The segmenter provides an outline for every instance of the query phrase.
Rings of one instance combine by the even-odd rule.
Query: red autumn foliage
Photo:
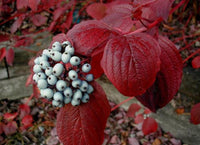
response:
[[[13,65],[14,57],[15,53],[14,55],[14,50],[12,48],[8,49],[8,51],[6,53],[6,60],[8,64],[8,65],[12,66]]]
[[[154,121],[156,120],[150,117],[148,117],[148,118],[144,120],[142,127],[142,130],[145,136],[146,135],[152,133],[156,131],[157,131],[158,125],[156,121]]]
[[[10,121],[14,120],[17,116],[18,114],[18,112],[14,112],[16,113],[6,113],[3,115],[5,120]]]
[[[195,105],[194,105],[191,110],[191,118],[190,119],[191,123],[196,124],[200,124],[200,103],[199,103]]]
[[[200,56],[196,56],[192,61],[192,67],[196,69],[199,68],[200,68]]]
[[[22,104],[19,106],[20,116],[21,119],[25,117],[24,116],[28,115],[30,112],[30,107],[26,104]]]
[[[135,103],[131,104],[131,105],[128,110],[127,115],[129,117],[135,118],[133,117],[135,117],[135,113],[140,110],[141,106]]]
[[[22,122],[24,128],[26,129],[32,126],[33,119],[32,115],[27,115],[23,117]]]
[[[104,130],[106,123],[108,117],[110,113],[110,107],[108,101],[104,92],[102,88],[95,82],[92,84],[94,88],[94,92],[90,95],[90,100],[87,104],[83,104],[79,106],[74,107],[70,104],[65,105],[59,112],[57,116],[57,125],[56,125],[59,138],[64,145],[71,145],[76,144],[83,145],[87,144],[88,145],[100,145],[103,143],[104,135]]]
[[[16,133],[18,127],[16,121],[12,121],[8,122],[8,123],[3,125],[3,130],[6,135],[10,135]]]

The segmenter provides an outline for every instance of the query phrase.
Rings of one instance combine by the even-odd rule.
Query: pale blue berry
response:
[[[46,61],[48,61],[48,57],[47,56],[43,54],[42,56],[39,56],[39,62]]]
[[[74,53],[75,51],[73,46],[69,45],[65,47],[65,52],[67,52],[72,55],[74,55]]]
[[[62,47],[60,43],[58,42],[54,42],[52,45],[52,49],[55,51],[61,51]]]
[[[50,75],[47,80],[48,84],[53,85],[55,85],[57,82],[57,77],[54,75]]]
[[[75,56],[73,56],[72,58],[71,56],[70,63],[71,65],[76,66],[80,64],[80,60],[81,61],[79,57]]]
[[[41,96],[46,98],[51,99],[52,98],[54,94],[52,89],[48,88],[45,89],[41,91]]]
[[[70,98],[73,94],[72,89],[69,87],[68,87],[64,90],[64,94],[66,98],[67,97]]]
[[[35,81],[37,83],[39,79],[37,74],[34,74],[33,77],[33,81]]]
[[[82,92],[86,92],[88,88],[88,83],[86,81],[82,81],[81,84],[80,89]]]
[[[62,54],[62,58],[61,59],[63,63],[68,63],[70,61],[71,55],[68,53],[66,52]]]
[[[53,99],[52,104],[54,107],[58,107],[60,104],[60,102],[55,100],[54,101]]]
[[[51,58],[55,61],[61,61],[61,58],[62,54],[60,52],[56,51],[52,51],[51,54]]]
[[[86,79],[89,83],[90,82],[94,80],[94,78],[93,74],[90,74],[86,75]]]
[[[40,64],[41,68],[44,69],[45,69],[50,66],[49,62],[45,61],[41,61]]]
[[[54,92],[53,98],[54,100],[59,101],[63,101],[63,97],[62,93],[58,92],[56,92],[55,94]]]
[[[87,63],[82,66],[82,71],[86,73],[88,73],[91,69],[91,65]]]
[[[72,98],[68,97],[65,97],[64,99],[64,103],[67,104],[71,102]]]
[[[60,108],[64,107],[63,106],[63,103],[59,102],[61,103],[57,106]]]
[[[47,84],[48,85],[46,80],[44,79],[39,79],[37,85],[39,89],[43,89],[47,88]]]
[[[40,64],[39,58],[37,56],[34,60],[35,65],[36,64]]]
[[[67,87],[67,83],[63,80],[58,80],[56,84],[56,87],[58,91],[62,91]]]
[[[37,65],[34,65],[33,70],[34,73],[37,73],[42,72],[41,66],[39,64],[35,64]]]
[[[75,100],[73,98],[71,102],[72,106],[76,106],[80,105],[80,100]]]
[[[53,68],[51,67],[47,67],[45,71],[45,73],[48,77],[49,76],[52,74],[53,70]]]
[[[44,49],[42,53],[43,54],[49,57],[50,57],[50,55],[51,49],[49,52],[49,49]]]
[[[63,65],[59,63],[57,63],[53,68],[53,74],[56,76],[60,76],[62,73],[64,69]]]
[[[79,79],[74,80],[72,82],[72,86],[75,88],[77,88],[81,86],[81,80]]]
[[[83,103],[87,103],[89,100],[89,95],[86,93],[85,92],[81,100]]]
[[[63,46],[67,46],[72,44],[68,41],[64,41],[62,44]]]
[[[81,100],[82,96],[82,92],[78,89],[74,92],[73,96],[73,100]]]
[[[42,72],[40,72],[36,75],[38,75],[38,79],[46,79],[46,75]]]
[[[76,80],[78,77],[78,75],[76,71],[72,70],[71,69],[68,73],[69,78],[72,80]]]
[[[90,85],[88,85],[87,93],[90,94],[94,91],[94,88]]]

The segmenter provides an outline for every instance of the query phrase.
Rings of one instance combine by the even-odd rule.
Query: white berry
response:
[[[34,74],[33,76],[33,80],[37,83],[39,79],[37,74]]]
[[[78,89],[77,89],[74,94],[73,96],[73,100],[81,100],[82,96],[82,92]]]
[[[94,91],[94,88],[90,85],[88,85],[87,93],[90,94]]]
[[[39,57],[39,62],[46,61],[48,61],[48,57],[47,56],[43,54],[43,55]]]
[[[88,88],[88,83],[86,81],[82,81],[81,84],[80,89],[82,92],[86,92]]]
[[[49,49],[44,49],[42,53],[43,54],[49,57],[50,57],[50,53]]]
[[[85,92],[81,100],[83,103],[87,103],[89,100],[89,95],[86,93]]]
[[[69,45],[65,47],[65,52],[67,52],[72,55],[74,55],[74,51],[75,51],[73,46]]]
[[[75,100],[73,98],[71,102],[72,106],[76,106],[80,105],[80,100]]]
[[[72,58],[71,56],[70,63],[71,65],[76,66],[80,64],[80,60],[81,61],[79,57],[75,56],[73,56]]]
[[[34,62],[35,64],[39,64],[40,62],[38,57],[37,56],[34,60]]]
[[[69,87],[67,87],[64,91],[64,95],[69,98],[70,97],[73,95],[72,89]]]
[[[41,96],[46,98],[51,99],[52,98],[54,94],[52,89],[48,88],[47,88],[42,91],[41,92]]]
[[[55,61],[61,61],[61,58],[62,54],[60,52],[56,51],[52,51],[51,54],[51,58]]]
[[[58,107],[60,104],[61,103],[55,100],[54,101],[53,99],[52,104],[54,107]]]
[[[68,63],[70,61],[71,55],[69,53],[65,52],[64,54],[63,52],[61,59],[63,63]]]
[[[50,66],[49,62],[45,61],[41,61],[40,64],[41,68],[44,69],[45,69]]]
[[[69,97],[65,97],[64,100],[65,105],[66,104],[70,103],[72,99]]]
[[[90,82],[94,80],[94,78],[93,74],[90,74],[86,75],[86,79],[89,83]]]
[[[48,84],[53,85],[55,85],[57,81],[57,77],[54,75],[50,75],[47,80]]]
[[[49,76],[52,74],[53,70],[53,68],[51,67],[47,67],[45,71],[45,73],[48,77]]]
[[[41,66],[39,64],[35,64],[37,65],[34,65],[33,70],[34,73],[38,73],[42,71]]]
[[[46,80],[45,79],[42,79],[38,80],[38,81],[37,85],[39,89],[43,89],[47,88],[47,84],[48,85]]]
[[[67,87],[67,85],[65,81],[63,80],[58,80],[56,84],[56,86],[57,90],[62,91]]]
[[[61,51],[62,47],[60,43],[58,42],[54,42],[52,45],[52,49],[56,51]]]
[[[65,41],[61,44],[66,47],[67,46],[72,44],[68,41]]]
[[[63,101],[63,97],[62,93],[58,92],[57,92],[53,95],[53,99],[57,101]]]
[[[86,73],[88,73],[91,69],[91,65],[87,63],[82,66],[82,71]]]
[[[64,68],[62,64],[58,63],[53,67],[53,74],[56,76],[60,76],[62,73]]]
[[[74,80],[72,82],[72,86],[75,88],[77,88],[81,86],[81,80],[79,79]]]
[[[68,73],[69,78],[72,80],[76,80],[78,77],[78,75],[76,71],[72,70],[71,69]]]
[[[46,75],[42,72],[40,72],[36,75],[38,75],[38,79],[46,79]]]

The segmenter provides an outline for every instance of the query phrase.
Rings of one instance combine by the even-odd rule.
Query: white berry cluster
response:
[[[33,80],[37,85],[40,91],[41,96],[51,101],[53,106],[57,107],[61,107],[65,104],[71,103],[74,106],[78,106],[81,102],[86,103],[89,101],[89,95],[94,91],[93,87],[88,83],[93,81],[93,74],[88,74],[91,69],[91,65],[88,63],[83,63],[80,57],[74,55],[75,50],[69,41],[62,42],[62,44],[58,42],[54,42],[51,49],[44,49],[41,55],[34,60],[33,73],[34,71]]]

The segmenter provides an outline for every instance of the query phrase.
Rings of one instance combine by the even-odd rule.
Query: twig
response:
[[[115,106],[111,109],[111,112],[115,110],[123,104],[134,98],[135,97],[129,97],[129,98],[123,101]]]
[[[8,65],[5,57],[4,59],[4,63],[6,68],[7,74],[7,78],[10,79],[10,77]]]

